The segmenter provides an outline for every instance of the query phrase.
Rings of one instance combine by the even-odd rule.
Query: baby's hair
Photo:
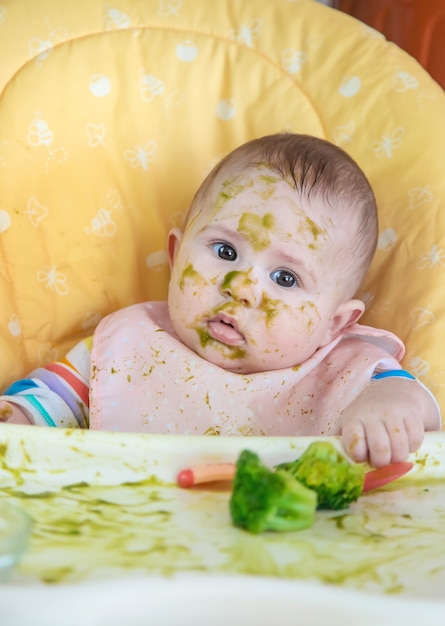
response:
[[[216,165],[201,185],[192,203],[192,211],[225,180],[237,175],[249,168],[263,166],[275,172],[297,191],[299,195],[310,202],[311,198],[320,198],[336,212],[340,212],[348,223],[356,223],[356,232],[348,239],[345,257],[349,259],[350,272],[345,271],[345,276],[353,294],[361,283],[371,263],[376,248],[378,232],[378,221],[375,197],[369,182],[361,168],[344,150],[326,140],[309,135],[289,133],[279,133],[261,137],[243,144],[232,151]]]

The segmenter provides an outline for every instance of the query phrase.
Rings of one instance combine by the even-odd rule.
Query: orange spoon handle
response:
[[[177,485],[183,488],[189,488],[195,485],[211,482],[233,480],[236,472],[236,466],[232,463],[210,463],[208,464],[196,465],[179,472],[177,476]],[[364,479],[363,493],[380,487],[399,478],[409,472],[413,468],[413,463],[409,462],[399,462],[367,472]]]
[[[232,463],[216,463],[214,464],[206,464],[193,466],[180,472],[177,477],[177,485],[186,489],[195,485],[209,482],[233,480],[236,472],[236,466]]]

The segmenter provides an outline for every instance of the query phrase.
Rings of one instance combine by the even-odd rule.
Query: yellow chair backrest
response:
[[[165,238],[170,226],[180,224],[195,189],[214,163],[232,148],[252,137],[283,130],[309,133],[329,139],[347,150],[362,166],[374,186],[380,210],[380,237],[376,258],[361,293],[368,305],[365,322],[392,330],[407,343],[406,367],[425,381],[445,408],[445,373],[440,339],[445,336],[445,93],[411,57],[356,20],[311,0],[143,0],[118,0],[105,3],[98,0],[2,0],[0,16],[0,389],[42,362],[60,357],[78,339],[91,333],[101,316],[136,301],[165,298],[168,278]]]

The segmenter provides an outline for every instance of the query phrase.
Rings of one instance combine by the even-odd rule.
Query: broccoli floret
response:
[[[281,470],[273,471],[264,465],[256,453],[248,450],[243,450],[238,459],[230,502],[230,511],[233,524],[252,533],[258,533],[269,530],[283,532],[303,529],[313,525],[317,501],[317,496],[315,492],[307,488],[293,478],[291,474]]]
[[[352,463],[336,449],[332,443],[324,441],[317,441],[310,444],[298,459],[292,462],[280,464],[277,469],[288,472],[308,488],[317,492],[318,500],[318,509],[340,509],[347,508],[350,503],[356,501],[362,494],[366,469],[361,465]]]

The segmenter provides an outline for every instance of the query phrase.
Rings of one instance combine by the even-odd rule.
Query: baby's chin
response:
[[[287,370],[290,368],[297,369],[301,366],[293,362],[290,364],[277,363],[276,361],[268,363],[266,362],[258,364],[258,363],[253,364],[242,360],[214,359],[209,358],[208,355],[204,356],[201,353],[200,356],[210,363],[234,374],[245,375],[250,375],[281,370]]]
[[[274,367],[266,363],[258,364],[259,363],[254,364],[243,359],[230,356],[228,357],[217,353],[203,349],[200,346],[196,351],[196,353],[209,363],[233,374],[245,375],[249,375],[257,373],[270,371],[276,369],[282,369],[280,368]]]
[[[213,348],[209,346],[203,347],[199,345],[197,346],[189,346],[195,353],[207,362],[224,370],[236,374],[242,374],[244,375],[251,374],[257,371],[261,371],[260,369],[256,369],[248,363],[244,362],[242,357],[237,357],[229,352],[229,355],[224,355],[220,348]]]
[[[200,342],[196,343],[189,335],[184,334],[181,340],[187,347],[208,363],[234,374],[245,375],[277,370],[295,366],[294,362],[289,364],[278,362],[272,358],[269,362],[266,358],[260,362],[251,355],[245,353],[245,348],[230,347],[208,338],[206,340],[206,345],[202,345]]]

